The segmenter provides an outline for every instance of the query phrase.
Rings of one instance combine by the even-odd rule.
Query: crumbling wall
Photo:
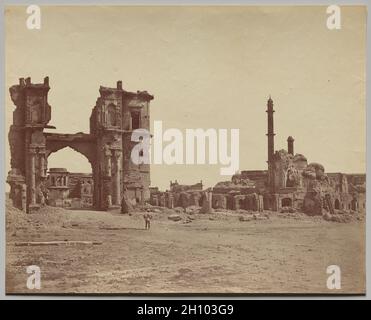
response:
[[[299,188],[303,186],[302,177],[302,171],[306,164],[306,158],[299,154],[293,155],[289,153],[285,150],[281,150],[275,152],[273,159],[273,163],[272,167],[273,173],[273,180],[274,186],[273,190],[278,190],[282,188],[291,187]]]
[[[326,212],[331,212],[329,213],[334,214],[334,206],[336,191],[330,181],[329,177],[325,174],[325,170],[323,165],[316,163],[312,163],[307,166],[303,172],[303,177],[306,179],[305,184],[307,187],[307,193],[305,196],[303,206],[303,211],[309,215],[322,215]]]

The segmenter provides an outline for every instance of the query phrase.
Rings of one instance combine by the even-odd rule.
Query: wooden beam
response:
[[[103,242],[93,241],[40,241],[38,242],[14,242],[15,246],[49,246],[68,245],[101,245],[102,243]]]

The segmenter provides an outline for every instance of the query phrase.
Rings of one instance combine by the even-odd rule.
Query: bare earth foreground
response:
[[[346,223],[327,222],[320,217],[307,217],[302,214],[288,215],[269,212],[269,220],[238,221],[242,213],[220,212],[212,214],[181,214],[182,220],[176,222],[169,220],[166,212],[153,213],[152,230],[145,231],[141,212],[123,216],[117,212],[75,211],[46,207],[36,214],[25,214],[11,207],[7,201],[7,235],[6,288],[8,294],[23,293],[31,294],[48,293],[111,293],[115,294],[142,293],[350,293],[361,294],[365,292],[365,272],[364,219]],[[86,244],[41,246],[16,246],[17,242],[30,241],[58,241],[82,240],[103,242],[95,245]],[[330,265],[338,265],[341,269],[341,290],[328,290],[326,284],[328,275],[325,268]],[[25,268],[35,264],[41,268],[41,290],[29,290],[26,285],[28,275]]]

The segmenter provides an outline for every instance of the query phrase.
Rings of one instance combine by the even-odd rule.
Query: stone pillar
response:
[[[142,186],[141,191],[141,200],[140,201],[141,205],[144,205],[144,189]]]
[[[26,184],[22,184],[21,195],[22,210],[25,211],[26,211],[27,205],[27,189]]]
[[[281,206],[280,205],[280,200],[278,194],[274,194],[273,197],[274,195],[274,206],[273,211],[279,211]]]
[[[104,185],[104,191],[103,193],[105,197],[106,207],[106,208],[110,208],[112,205],[112,192],[111,180],[107,178],[105,178]]]
[[[174,208],[174,197],[172,193],[170,193],[169,196],[169,205],[170,203],[169,208],[172,209]]]
[[[213,212],[212,205],[212,191],[208,192],[209,191],[205,191],[202,197],[202,207],[200,211],[200,213],[211,213]]]
[[[39,154],[40,158],[40,176],[41,178],[45,178],[46,176],[45,159],[45,153],[41,153]]]
[[[227,196],[222,196],[220,202],[221,200],[221,203],[222,207],[220,208],[227,209]]]
[[[120,205],[121,201],[120,175],[120,160],[121,152],[120,150],[116,150],[115,153],[114,162],[115,160],[115,167],[114,186],[114,205]]]
[[[239,208],[238,197],[235,195],[233,195],[233,210],[238,210]]]
[[[172,209],[174,207],[173,200],[173,196],[171,192],[166,192],[166,201],[165,206],[168,208]]]
[[[158,206],[159,202],[158,200],[158,196],[156,194],[155,196],[154,194],[153,198],[152,202],[153,201],[152,205],[157,206]]]
[[[165,207],[165,194],[163,193],[161,193],[159,199],[159,206],[164,207]]]
[[[111,207],[112,205],[112,197],[109,193],[109,195],[107,195],[107,207]]]
[[[111,159],[111,155],[106,155],[106,175],[109,177],[111,177],[112,171],[111,173],[112,169],[111,171],[112,166]]]
[[[259,195],[259,211],[262,212],[264,211],[264,200],[263,195]]]
[[[29,153],[29,167],[30,189],[29,191],[30,199],[29,203],[31,206],[36,205],[36,189],[35,162],[35,152],[34,150],[30,150]]]

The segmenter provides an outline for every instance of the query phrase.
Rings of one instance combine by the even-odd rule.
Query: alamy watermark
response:
[[[341,270],[339,266],[335,265],[329,265],[326,270],[326,273],[329,274],[326,284],[328,289],[330,290],[334,290],[335,289],[340,290],[341,288]]]
[[[326,25],[329,30],[337,30],[341,29],[341,10],[339,6],[337,5],[331,5],[326,8],[326,13],[329,15],[326,21]]]
[[[26,272],[31,275],[29,276],[28,276],[26,284],[27,288],[31,290],[38,289],[38,290],[41,289],[41,271],[39,266],[33,265],[31,265],[26,268]]]
[[[32,30],[36,29],[37,30],[41,30],[41,10],[38,5],[32,4],[27,7],[26,10],[27,15],[26,24],[27,29]],[[329,30],[337,30],[341,29],[341,8],[337,5],[331,5],[326,8],[326,12],[328,16],[326,20],[326,25]]]
[[[138,165],[145,164],[161,164],[172,165],[176,164],[199,165],[207,164],[214,165],[221,164],[220,175],[234,175],[239,169],[239,129],[216,129],[212,128],[206,129],[186,129],[185,133],[180,130],[175,128],[163,129],[162,121],[154,121],[154,132],[153,137],[147,129],[138,129],[134,130],[131,137],[131,141],[138,142],[133,148],[131,154],[131,159],[133,163]]]
[[[31,30],[36,29],[38,30],[41,29],[41,11],[40,6],[32,4],[34,5],[29,5],[26,10],[26,12],[28,15],[27,19],[26,20],[26,25],[27,29]]]

